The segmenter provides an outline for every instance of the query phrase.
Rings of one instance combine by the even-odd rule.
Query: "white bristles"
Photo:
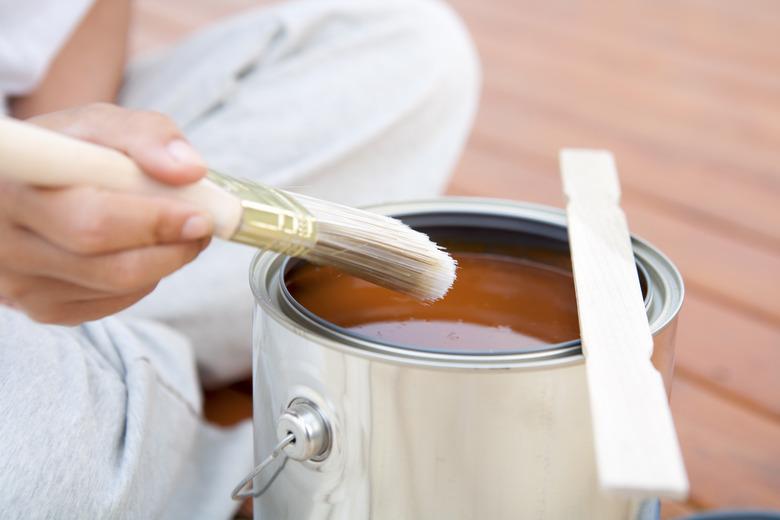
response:
[[[315,247],[303,257],[318,265],[331,265],[356,276],[388,288],[403,292],[422,300],[433,301],[442,298],[453,284],[456,274],[456,264],[452,257],[429,239],[427,235],[414,230],[396,219],[367,211],[336,204],[297,194],[290,194],[310,212],[317,222],[317,241]]]

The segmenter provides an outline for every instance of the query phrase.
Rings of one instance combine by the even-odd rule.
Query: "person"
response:
[[[220,430],[202,417],[201,388],[228,384],[251,374],[250,327],[252,300],[246,279],[252,248],[210,239],[210,216],[184,203],[81,187],[43,189],[1,181],[0,186],[0,482],[0,510],[4,519],[39,518],[230,518],[239,505],[230,499],[230,490],[252,467],[251,424]],[[3,114],[123,151],[149,175],[169,185],[185,185],[204,176],[206,167],[351,205],[440,195],[471,127],[477,101],[479,74],[477,57],[464,27],[450,8],[436,0],[303,0],[256,8],[222,20],[168,49],[125,65],[130,0],[21,1],[0,0],[0,93]]]

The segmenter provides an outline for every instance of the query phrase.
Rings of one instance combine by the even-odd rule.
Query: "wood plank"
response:
[[[780,12],[776,0],[751,0],[748,2],[740,2],[736,3],[730,0],[687,0],[688,3],[698,8],[704,8],[717,10],[718,14],[727,20],[738,19],[747,21],[753,24],[766,24],[775,29],[780,21]]]
[[[653,66],[620,45],[602,46],[592,50],[589,40],[572,38],[564,45],[560,44],[561,35],[539,27],[505,23],[503,32],[496,29],[496,20],[490,19],[490,27],[481,27],[471,16],[469,20],[485,56],[486,98],[502,110],[516,108],[511,117],[519,131],[526,127],[531,137],[539,136],[528,148],[543,140],[549,145],[555,143],[538,124],[556,116],[562,132],[573,126],[582,126],[581,137],[597,137],[586,144],[574,141],[577,145],[600,146],[615,150],[623,162],[624,150],[597,138],[605,136],[624,145],[640,146],[650,158],[664,158],[636,171],[635,178],[656,195],[670,196],[679,204],[694,204],[700,212],[726,216],[719,224],[733,220],[777,240],[780,236],[780,227],[774,225],[780,214],[772,200],[777,198],[778,189],[776,165],[780,148],[780,106],[774,89],[765,102],[755,102],[756,96],[746,96],[736,104],[720,89],[718,81],[709,82],[681,66],[673,67],[661,60]],[[760,165],[760,177],[774,180],[772,193],[767,193],[764,181],[745,193],[730,194],[712,205],[705,197],[690,197],[702,189],[728,194],[728,183],[739,189],[746,183],[730,181],[738,175],[741,181],[750,176],[744,161],[735,161],[735,153],[724,153],[736,147],[740,158],[752,159],[758,149],[772,155]],[[531,122],[525,123],[529,112],[546,111]],[[492,89],[511,94],[499,102]],[[483,12],[472,3],[464,2],[472,11]],[[508,9],[507,16],[511,18],[517,14]],[[671,171],[667,161],[674,158]]]
[[[684,218],[691,218],[720,231],[731,233],[741,240],[759,241],[759,245],[780,252],[780,226],[774,225],[780,218],[780,208],[777,203],[780,193],[780,187],[775,188],[760,179],[744,178],[735,179],[734,170],[687,158],[670,149],[659,148],[646,141],[630,139],[620,128],[609,129],[597,122],[577,118],[563,109],[522,97],[516,91],[503,96],[488,86],[485,93],[503,101],[484,105],[476,132],[475,142],[486,141],[508,156],[541,155],[552,158],[559,147],[572,143],[578,146],[603,147],[612,150],[620,162],[625,193],[629,196],[653,201]]]
[[[723,400],[683,377],[679,377],[674,382],[671,402],[674,415],[692,485],[690,497],[693,502],[703,508],[723,507],[738,508],[780,508],[780,422],[763,417]]]
[[[693,222],[674,218],[663,212],[639,203],[636,199],[627,196],[627,213],[635,231],[669,254],[685,276],[688,287],[730,304],[774,324],[780,323],[780,299],[777,294],[779,288],[777,274],[780,270],[780,256],[736,240],[731,236],[712,233]]]
[[[740,66],[751,71],[764,60],[771,60],[780,58],[777,47],[773,45],[775,27],[770,20],[773,9],[767,10],[770,16],[764,19],[725,16],[713,9],[705,9],[690,2],[676,2],[672,4],[643,3],[634,5],[627,5],[617,1],[603,2],[588,9],[578,25],[595,26],[604,25],[614,30],[608,37],[640,41],[643,45],[682,55],[698,61],[715,61]],[[566,21],[562,23],[548,4],[547,9],[535,10],[533,17],[565,26]],[[749,10],[755,10],[756,2],[745,2]]]
[[[676,33],[663,21],[656,22],[657,34],[647,29],[651,22],[650,17],[641,17],[635,6],[616,2],[603,3],[608,11],[605,17],[593,3],[585,7],[576,3],[562,4],[549,10],[550,2],[527,9],[512,9],[505,0],[482,5],[469,0],[455,0],[455,4],[473,28],[478,29],[477,24],[483,21],[491,33],[512,32],[521,43],[523,33],[539,34],[535,39],[540,54],[555,54],[542,45],[545,34],[569,45],[566,50],[592,52],[591,58],[599,58],[624,53],[634,65],[639,76],[650,76],[662,66],[661,70],[679,68],[688,69],[693,77],[707,80],[700,85],[705,90],[711,86],[711,80],[730,95],[738,95],[744,103],[765,100],[771,102],[778,79],[772,72],[772,57],[753,66],[744,59],[727,59],[724,52],[693,52],[675,40]],[[775,41],[776,27],[760,30],[752,24],[740,32],[733,27],[727,31],[745,40],[766,41],[758,48],[764,52],[777,46],[770,43]],[[674,18],[678,13],[671,4],[664,4],[660,10],[654,11],[657,18],[659,12]]]
[[[753,115],[756,108],[777,110],[769,89],[778,84],[777,78],[770,75],[763,81],[764,69],[754,69],[740,75],[705,71],[701,74],[691,74],[699,60],[688,62],[674,62],[666,51],[653,46],[640,48],[633,47],[639,40],[631,41],[619,46],[606,45],[598,39],[577,34],[578,30],[563,30],[557,25],[538,24],[534,21],[519,20],[519,24],[496,26],[496,21],[478,15],[469,19],[471,29],[477,34],[479,47],[490,60],[491,67],[499,67],[514,64],[523,64],[551,72],[566,73],[583,79],[607,76],[610,81],[600,86],[607,89],[618,90],[624,96],[633,96],[639,92],[650,92],[655,95],[641,97],[647,103],[673,103],[687,98],[695,108],[713,106],[717,109],[709,117],[719,115]],[[719,84],[702,83],[702,79],[724,80],[732,84],[732,88],[741,90],[755,88],[753,83],[766,88],[739,104],[717,105],[718,100],[728,99],[733,92],[724,91]],[[755,118],[744,122],[761,126],[774,124],[766,118]],[[780,58],[762,62],[763,67],[780,65]],[[517,75],[525,80],[532,82],[539,80],[539,76]],[[603,31],[603,27],[595,23],[595,29]],[[699,118],[706,118],[709,114],[701,113]],[[670,34],[671,39],[675,39],[676,34]],[[730,130],[726,127],[715,131]],[[680,106],[685,111],[690,107]]]
[[[621,161],[630,163],[625,183],[628,187],[717,219],[717,224],[733,222],[780,248],[780,227],[773,224],[780,216],[780,210],[774,202],[780,194],[780,181],[774,180],[775,168],[767,161],[755,167],[760,171],[746,171],[745,149],[780,150],[780,138],[769,139],[761,146],[760,136],[780,135],[780,128],[759,128],[744,124],[745,115],[728,119],[722,110],[680,108],[694,105],[683,98],[678,104],[669,103],[670,95],[662,95],[663,103],[653,103],[654,95],[631,86],[624,89],[604,87],[604,83],[620,83],[606,77],[587,80],[587,87],[575,75],[544,72],[521,64],[497,71],[486,79],[485,95],[496,101],[484,105],[484,117],[493,124],[479,129],[498,139],[512,139],[516,146],[541,152],[546,148],[564,143],[575,143],[579,146],[601,146],[613,150]],[[713,128],[734,128],[730,133],[715,137]],[[752,143],[736,136],[734,132],[755,137]],[[690,123],[701,113],[711,114],[696,124]],[[780,111],[765,110],[768,121],[774,112],[780,122]],[[704,147],[719,151],[697,152]],[[566,88],[555,87],[560,83],[568,84]],[[728,193],[729,186],[740,192]],[[711,197],[718,197],[715,205]]]
[[[780,327],[773,327],[742,313],[735,313],[691,290],[686,296],[686,300],[678,324],[676,358],[677,373],[702,380],[725,391],[752,408],[780,419]]]
[[[563,149],[560,155],[561,177],[567,202],[566,211],[576,298],[586,371],[599,485],[604,491],[632,496],[682,498],[687,497],[688,483],[662,377],[651,362],[653,343],[636,269],[628,226],[620,204],[620,186],[614,158],[608,151],[588,149]]]

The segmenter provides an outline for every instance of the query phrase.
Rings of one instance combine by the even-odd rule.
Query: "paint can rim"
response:
[[[287,257],[266,251],[256,253],[250,267],[250,284],[256,301],[266,313],[292,331],[331,348],[392,363],[408,364],[447,368],[486,369],[548,368],[584,362],[580,340],[576,340],[513,352],[487,353],[456,353],[416,349],[378,341],[349,332],[306,311],[292,298],[282,280],[288,261]],[[423,216],[442,217],[455,214],[485,218],[493,217],[519,221],[557,229],[565,235],[566,216],[563,210],[547,206],[507,200],[464,197],[440,197],[442,198],[372,206],[372,210],[402,218],[410,218]],[[644,240],[632,235],[633,246],[639,269],[647,280],[648,297],[645,302],[653,335],[660,333],[676,319],[684,298],[684,287],[681,275],[672,262],[656,248]]]

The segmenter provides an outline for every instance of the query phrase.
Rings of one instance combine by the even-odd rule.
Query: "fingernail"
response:
[[[182,227],[180,235],[182,240],[193,240],[203,238],[211,234],[211,224],[208,218],[201,215],[194,215],[186,220]]]
[[[181,139],[177,139],[168,143],[167,150],[170,156],[174,158],[177,162],[188,165],[201,166],[205,166],[205,162],[199,153],[187,142]]]

